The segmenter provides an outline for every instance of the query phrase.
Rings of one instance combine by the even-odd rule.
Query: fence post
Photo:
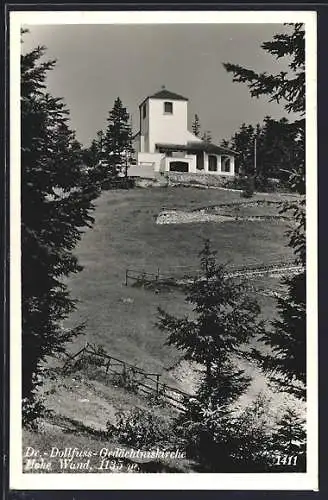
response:
[[[128,286],[128,269],[126,269],[125,278],[125,286]]]
[[[160,276],[160,270],[158,267],[157,270],[156,281],[158,281]]]
[[[87,344],[87,342],[85,346],[83,349],[80,354],[80,355],[77,360],[75,364],[77,364],[80,359],[82,367],[83,368],[84,368],[85,358],[85,351],[87,347],[86,348]]]
[[[162,396],[166,401],[167,403],[166,394],[166,384],[163,384],[162,389]]]
[[[127,373],[126,370],[126,366],[124,362],[122,363],[123,365],[123,372],[122,372],[124,383],[126,380]]]
[[[159,393],[159,381],[160,375],[158,374],[156,374],[156,393],[157,397]]]

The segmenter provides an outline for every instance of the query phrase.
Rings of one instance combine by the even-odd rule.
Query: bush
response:
[[[165,407],[167,403],[166,404],[165,393],[165,389],[163,389],[158,392],[159,393],[152,393],[154,392],[149,393],[146,397],[149,405],[153,407],[161,407],[161,408]]]
[[[236,176],[231,178],[223,179],[222,183],[222,187],[232,189],[239,189],[239,190],[244,188],[244,178],[240,176],[236,175]]]
[[[277,422],[270,439],[271,456],[274,458],[273,463],[272,470],[281,472],[286,470],[286,464],[288,467],[288,472],[304,472],[306,469],[306,426],[305,419],[301,417],[298,411],[292,408],[287,408],[280,418]]]
[[[111,179],[104,180],[101,184],[101,186],[102,190],[123,189],[131,189],[135,187],[135,180],[134,178],[126,177],[120,177]]]
[[[107,423],[107,432],[109,437],[114,438],[123,443],[136,448],[164,445],[168,443],[173,433],[173,429],[171,423],[156,415],[148,411],[140,408],[136,408],[129,411],[116,413],[116,421],[113,425],[109,420]]]
[[[138,383],[136,380],[136,374],[135,370],[132,368],[128,370],[126,369],[121,373],[114,373],[111,380],[113,385],[117,386],[122,387],[128,391],[135,393],[137,392],[138,388]]]
[[[260,394],[257,398],[241,411],[237,413],[228,405],[220,407],[216,407],[209,403],[191,398],[188,405],[188,413],[180,415],[176,423],[176,432],[183,437],[188,457],[196,459],[205,472],[266,472],[270,471],[281,472],[305,472],[305,463],[306,437],[304,427],[304,422],[295,410],[287,409],[278,421],[274,421],[270,415],[270,400]]]
[[[261,192],[276,192],[279,185],[279,180],[278,180],[260,176],[255,178],[255,187],[256,191]]]
[[[39,398],[32,400],[28,398],[22,398],[22,425],[28,429],[34,431],[38,431],[40,423],[43,417],[50,414],[52,411],[45,409],[44,401]]]
[[[249,198],[253,196],[255,189],[255,178],[250,176],[251,177],[245,178],[243,179],[243,183],[244,187],[241,195],[243,196],[241,197]]]

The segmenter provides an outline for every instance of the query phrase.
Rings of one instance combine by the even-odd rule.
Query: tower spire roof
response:
[[[149,98],[156,99],[164,99],[179,100],[188,101],[188,98],[185,97],[179,94],[172,92],[167,89],[166,89],[164,85],[163,84],[161,90],[152,95],[148,96]]]

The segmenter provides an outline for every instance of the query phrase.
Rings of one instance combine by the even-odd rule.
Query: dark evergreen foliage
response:
[[[159,308],[159,320],[158,325],[160,329],[169,333],[167,344],[175,346],[182,351],[185,359],[194,361],[203,364],[206,370],[206,385],[210,386],[224,364],[229,361],[232,354],[238,354],[241,345],[246,342],[254,335],[262,331],[263,323],[257,319],[260,311],[257,302],[246,294],[244,285],[235,283],[224,275],[224,267],[216,265],[215,254],[211,249],[209,240],[206,240],[200,255],[201,270],[203,274],[202,278],[196,279],[190,286],[185,300],[192,305],[195,315],[195,319],[185,318],[176,318]]]
[[[242,346],[248,343],[251,338],[263,332],[263,323],[259,318],[259,305],[247,295],[245,285],[233,282],[225,276],[224,267],[216,265],[215,252],[211,251],[210,243],[207,239],[200,254],[200,261],[202,276],[195,280],[188,290],[186,301],[192,305],[193,313],[192,317],[177,318],[160,309],[158,325],[160,329],[168,333],[167,344],[176,346],[181,351],[184,359],[199,363],[204,368],[204,377],[194,398],[186,402],[187,411],[178,418],[177,425],[181,434],[186,438],[188,453],[211,469],[219,459],[231,460],[228,443],[223,447],[222,440],[233,421],[231,406],[248,387],[249,379],[241,368],[238,368],[236,361],[242,355]]]
[[[294,409],[288,407],[276,424],[274,431],[270,437],[269,445],[272,452],[272,456],[275,457],[273,470],[282,472],[287,470],[290,472],[304,472],[306,469],[306,432],[305,419]]]
[[[204,132],[201,138],[204,142],[208,144],[212,143],[212,138],[211,131],[208,130]]]
[[[262,365],[271,375],[273,380],[281,384],[283,388],[301,397],[305,397],[306,323],[306,278],[305,270],[301,275],[284,280],[288,287],[288,297],[278,300],[279,319],[273,322],[274,333],[270,329],[261,339],[271,347],[271,352],[265,356],[260,352],[255,352]],[[290,73],[281,72],[277,75],[260,74],[240,66],[228,63],[223,64],[227,71],[233,73],[233,81],[247,83],[252,96],[268,96],[269,100],[278,102],[283,101],[286,110],[304,115],[305,111],[305,33],[303,24],[292,24],[292,30],[286,33],[275,35],[271,41],[262,44],[263,49],[267,51],[277,58],[288,57]],[[290,130],[296,144],[297,153],[287,164],[285,169],[289,176],[290,188],[302,195],[305,195],[305,122],[303,118],[292,123]],[[288,211],[293,213],[295,221],[294,229],[289,232],[289,245],[294,249],[295,261],[305,266],[306,252],[305,227],[305,201],[303,197],[300,201],[286,204],[283,211]]]
[[[108,180],[116,180],[120,173],[127,176],[128,166],[130,165],[131,157],[133,152],[131,127],[129,121],[129,115],[119,96],[116,100],[107,120],[108,124],[105,132],[104,147],[104,158],[107,165],[107,170]]]
[[[238,152],[236,159],[236,170],[240,176],[256,176],[257,190],[265,188],[265,180],[269,178],[275,178],[287,185],[286,181],[289,179],[290,171],[297,168],[304,155],[304,151],[300,137],[302,131],[299,127],[298,122],[290,123],[285,117],[279,120],[275,120],[268,116],[264,120],[263,124],[257,124],[256,127],[243,123],[238,131],[225,144],[232,149]],[[256,150],[256,166],[255,163],[255,148]]]
[[[23,359],[22,394],[25,402],[31,403],[35,397],[35,388],[42,380],[42,362],[47,357],[64,350],[67,342],[81,332],[82,326],[69,330],[63,328],[62,322],[74,308],[75,304],[64,281],[67,276],[82,269],[73,253],[74,248],[80,239],[84,229],[94,223],[90,213],[93,208],[92,201],[98,194],[88,181],[88,177],[82,169],[82,150],[73,133],[68,126],[69,113],[62,100],[51,96],[46,90],[46,77],[48,72],[54,68],[55,61],[42,61],[45,51],[45,47],[38,47],[32,51],[21,56],[21,197],[22,279],[22,355]]]
[[[291,392],[304,400],[306,392],[305,388],[306,382],[306,275],[305,268],[306,264],[305,199],[303,198],[300,202],[290,203],[282,210],[291,213],[294,217],[294,227],[288,232],[289,240],[289,246],[294,249],[295,264],[304,266],[304,272],[283,280],[287,288],[287,294],[277,299],[279,317],[272,322],[273,328],[266,332],[260,339],[272,350],[265,355],[259,350],[254,350],[255,357],[261,362],[263,367],[270,375],[272,381],[282,386],[284,390]]]
[[[192,130],[195,136],[199,137],[201,128],[200,123],[200,122],[199,118],[197,114],[196,115],[195,113],[194,118],[192,125]]]
[[[291,76],[286,72],[281,72],[275,75],[270,75],[265,72],[261,73],[257,73],[253,70],[244,68],[236,64],[224,63],[225,69],[233,74],[233,82],[246,83],[250,90],[251,96],[258,97],[264,95],[269,97],[270,101],[285,101],[285,107],[288,112],[305,113],[305,33],[303,24],[299,23],[289,25],[293,28],[292,33],[284,33],[275,35],[272,41],[264,42],[262,48],[277,58],[288,57]]]

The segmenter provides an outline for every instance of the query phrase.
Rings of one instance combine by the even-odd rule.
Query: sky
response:
[[[138,107],[144,98],[160,90],[162,86],[189,99],[188,116],[189,130],[195,113],[199,115],[202,131],[210,130],[214,143],[226,138],[230,138],[243,122],[255,124],[268,115],[278,119],[287,115],[282,104],[270,103],[267,97],[252,98],[246,85],[232,82],[232,74],[228,74],[221,63],[226,62],[236,63],[259,72],[277,73],[286,69],[286,63],[279,61],[261,48],[261,43],[270,40],[275,33],[287,31],[283,24],[209,24],[103,25],[74,25],[41,25],[27,26],[30,32],[24,35],[23,52],[29,51],[38,45],[47,46],[46,57],[58,60],[55,68],[49,74],[47,82],[49,92],[56,97],[62,97],[70,111],[71,125],[76,132],[77,139],[85,146],[89,144],[99,130],[105,128],[109,110],[113,107],[114,100],[119,96],[132,118],[133,132],[138,131]]]

